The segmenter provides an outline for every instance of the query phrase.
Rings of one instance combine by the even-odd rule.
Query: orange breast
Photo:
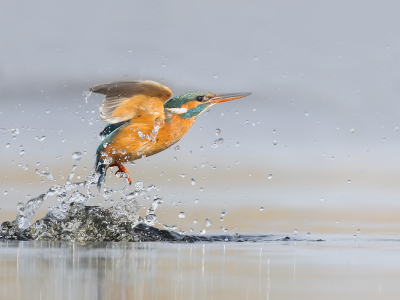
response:
[[[114,137],[112,142],[103,150],[107,155],[107,156],[112,158],[112,164],[118,161],[121,162],[133,161],[140,158],[150,156],[162,151],[168,148],[180,140],[186,133],[195,121],[191,119],[183,119],[174,114],[167,121],[160,117],[155,119],[154,116],[148,115],[147,114],[131,120],[129,125],[124,127],[119,130],[118,134]]]

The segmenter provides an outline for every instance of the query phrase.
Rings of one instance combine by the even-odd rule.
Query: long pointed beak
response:
[[[225,102],[229,101],[234,100],[251,95],[250,91],[246,93],[236,93],[220,94],[216,94],[216,96],[210,99],[209,102],[214,103],[212,104]]]

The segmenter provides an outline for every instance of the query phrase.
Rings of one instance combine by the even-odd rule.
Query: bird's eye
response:
[[[197,101],[202,102],[204,100],[204,96],[197,96],[196,99]]]

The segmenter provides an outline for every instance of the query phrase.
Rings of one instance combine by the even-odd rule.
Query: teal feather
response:
[[[112,124],[108,124],[100,134],[100,136],[105,136],[104,140],[101,142],[97,149],[96,153],[95,172],[98,174],[100,174],[97,185],[100,190],[101,184],[103,182],[106,171],[109,164],[105,163],[104,160],[101,155],[105,147],[113,142],[113,140],[118,133],[122,127],[129,125],[129,122],[120,122],[122,123]]]

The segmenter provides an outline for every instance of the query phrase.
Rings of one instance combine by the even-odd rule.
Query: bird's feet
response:
[[[117,162],[114,164],[109,166],[111,167],[116,166],[118,167],[118,171],[114,174],[117,174],[121,172],[122,174],[122,172],[127,174],[128,176],[129,185],[130,184],[132,184],[132,181],[130,175],[128,171],[122,164],[123,163]]]

